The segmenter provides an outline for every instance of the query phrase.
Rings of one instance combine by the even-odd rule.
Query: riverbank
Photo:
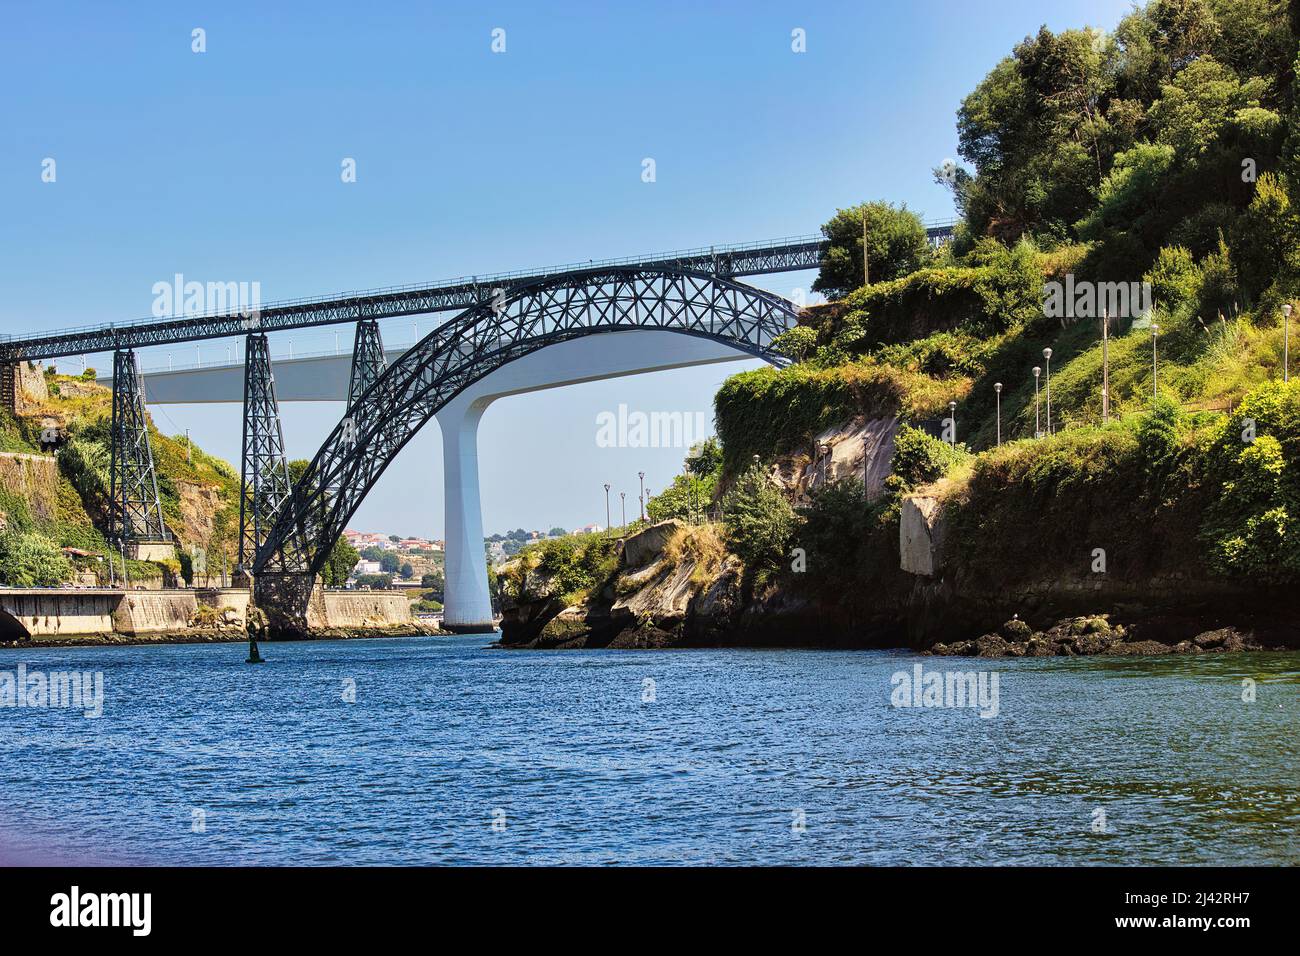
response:
[[[71,635],[44,635],[21,640],[0,640],[0,650],[27,650],[41,648],[168,645],[217,643],[244,643],[249,639],[243,627],[216,629],[193,629],[137,635],[110,633]],[[452,634],[426,624],[416,623],[394,627],[327,628],[311,632],[308,636],[276,639],[259,638],[259,644],[281,644],[319,641],[428,636],[446,637]]]
[[[713,529],[668,520],[608,544],[610,554],[602,556],[593,545],[575,557],[575,563],[602,570],[603,581],[576,601],[566,590],[575,575],[553,555],[529,572],[526,586],[504,606],[499,647],[520,649],[805,648],[897,649],[944,656],[1006,657],[1141,656],[1300,649],[1300,611],[1284,592],[1271,591],[1236,592],[1181,577],[1166,587],[1113,584],[1110,589],[1077,587],[1064,577],[1053,586],[1013,587],[1000,591],[964,588],[961,576],[944,582],[894,569],[871,580],[869,596],[829,590],[817,579],[784,577],[757,586],[746,578],[742,563],[723,549]]]

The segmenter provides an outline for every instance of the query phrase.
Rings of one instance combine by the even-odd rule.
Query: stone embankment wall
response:
[[[185,590],[45,589],[0,589],[0,641],[39,637],[64,637],[115,634],[133,636],[184,632],[203,627],[198,622],[200,605],[206,605],[219,612],[216,616],[223,627],[243,630],[249,599],[249,591],[238,589]]]
[[[333,629],[361,628],[366,629],[410,627],[414,622],[410,609],[410,600],[403,591],[337,591],[327,590],[323,592],[324,602],[324,626]]]

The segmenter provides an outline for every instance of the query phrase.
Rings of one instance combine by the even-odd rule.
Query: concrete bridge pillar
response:
[[[482,416],[491,400],[463,393],[435,414],[442,432],[445,494],[445,582],[443,626],[448,630],[464,633],[485,633],[495,629],[486,570],[477,455],[477,430]]]

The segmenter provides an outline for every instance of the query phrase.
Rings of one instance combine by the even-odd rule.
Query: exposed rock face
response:
[[[531,599],[509,603],[503,609],[501,645],[556,648],[583,647],[660,647],[713,643],[733,627],[742,607],[740,592],[741,563],[730,555],[716,568],[701,568],[688,553],[673,561],[664,553],[668,542],[679,533],[689,533],[689,526],[675,519],[650,526],[624,541],[618,570],[613,580],[581,606],[566,607],[560,596],[548,594],[548,581],[535,583]]]
[[[815,436],[809,449],[779,458],[774,466],[773,475],[790,495],[795,506],[808,505],[812,494],[823,486],[845,480],[861,483],[869,499],[875,499],[883,492],[885,479],[890,473],[898,418],[894,416],[869,419],[857,418],[829,428]]]
[[[215,518],[222,505],[219,489],[186,481],[177,480],[175,484],[182,518],[182,527],[176,530],[184,543],[207,547],[215,529]],[[208,557],[213,562],[220,562],[220,556],[215,554]],[[220,570],[212,567],[213,573]]]
[[[903,571],[932,578],[942,567],[943,530],[941,502],[935,496],[913,495],[903,499],[900,518],[900,565]]]
[[[628,568],[639,568],[658,558],[670,538],[681,528],[686,527],[684,522],[674,519],[655,524],[627,538],[623,543],[623,565]]]

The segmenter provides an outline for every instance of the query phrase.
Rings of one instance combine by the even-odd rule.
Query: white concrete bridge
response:
[[[556,343],[513,360],[474,382],[435,413],[442,434],[445,496],[446,579],[444,625],[450,629],[466,631],[491,630],[493,618],[484,557],[477,446],[478,423],[489,405],[500,398],[590,381],[694,366],[754,359],[754,355],[716,340],[659,329],[608,332]],[[141,373],[146,404],[243,403],[245,367],[240,363]],[[353,355],[349,353],[278,360],[273,363],[276,396],[279,402],[347,402]],[[403,350],[386,351],[389,365],[402,356]],[[100,381],[111,386],[111,377]]]

